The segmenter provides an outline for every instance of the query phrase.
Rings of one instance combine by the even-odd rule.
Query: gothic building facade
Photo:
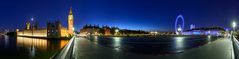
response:
[[[31,37],[35,37],[50,38],[57,38],[68,37],[72,35],[73,35],[74,31],[74,29],[73,24],[74,26],[73,19],[74,19],[73,16],[72,10],[71,8],[69,13],[67,23],[68,21],[68,27],[66,28],[62,26],[60,21],[50,22],[47,23],[47,27],[45,28],[38,28],[38,26],[37,22],[33,25],[32,26],[30,22],[27,22],[26,24],[26,28],[20,31],[17,31],[17,35],[20,36]]]

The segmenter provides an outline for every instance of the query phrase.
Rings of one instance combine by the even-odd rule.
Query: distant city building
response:
[[[70,13],[69,14],[67,22],[68,20],[68,29],[62,26],[60,22],[61,21],[57,21],[52,23],[53,22],[49,22],[48,21],[47,26],[46,28],[40,28],[39,29],[38,24],[36,21],[34,25],[30,25],[32,24],[29,22],[26,23],[26,27],[25,29],[20,31],[18,28],[17,33],[17,35],[20,36],[32,37],[36,37],[51,38],[55,38],[68,37],[73,34],[73,16],[72,9],[70,9]]]
[[[85,25],[80,31],[80,35],[100,35],[100,33],[99,33],[101,29],[100,30],[99,26],[97,26]]]
[[[115,35],[123,35],[138,34],[148,34],[150,33],[145,31],[139,30],[134,30],[120,29],[118,27],[114,27],[104,26],[101,27],[97,25],[92,25],[94,26],[90,25],[87,25],[83,26],[84,27],[80,30],[80,34],[81,36],[94,35],[102,35],[106,36]]]
[[[111,30],[107,28],[104,28],[104,35],[109,36],[107,35],[112,35]],[[112,29],[112,31],[113,31],[113,30]]]
[[[196,28],[189,30],[184,31],[183,34],[184,35],[208,35],[219,36],[223,36],[224,35],[226,30],[224,28],[218,27],[209,27],[207,28]]]
[[[192,23],[190,26],[190,29],[194,29],[195,27],[194,23],[193,25]]]

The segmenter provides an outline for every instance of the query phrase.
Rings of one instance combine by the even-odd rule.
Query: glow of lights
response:
[[[121,37],[113,37],[114,41],[118,43],[119,42],[120,42]]]
[[[71,16],[68,18],[71,20],[74,18]]]
[[[115,50],[119,51],[119,47],[122,45],[120,43],[122,38],[120,37],[113,37],[114,43],[114,47],[116,47]]]
[[[8,46],[9,42],[9,38],[6,34],[4,40],[5,42],[5,46]]]
[[[46,39],[35,38],[21,37],[17,37],[17,45],[23,47],[27,47],[32,48],[33,46],[41,50],[47,50],[48,43]]]
[[[115,31],[116,33],[120,31],[118,30],[117,28]]]
[[[237,25],[235,21],[232,22],[232,26],[234,29]]]
[[[27,36],[40,37],[47,37],[47,35],[45,34],[33,34],[35,35],[29,34],[22,34],[20,33],[16,35],[21,36]]]
[[[155,34],[158,34],[158,32],[155,32]]]
[[[149,33],[152,34],[158,34],[158,32],[154,31],[156,32],[153,31]]]
[[[97,45],[98,37],[99,36],[94,36],[95,45],[96,43]]]
[[[34,46],[32,46],[31,48],[30,46],[29,52],[30,50],[30,55],[32,58],[35,57],[36,51]]]
[[[73,26],[72,30],[74,31],[75,29]]]
[[[175,43],[175,47],[178,49],[185,47],[184,46],[184,41],[185,37],[175,37],[175,41],[176,39]]]
[[[207,36],[208,42],[209,43],[211,43],[211,35],[209,35]]]
[[[34,21],[34,18],[31,18],[31,21]]]
[[[211,35],[208,35],[209,40],[211,37]]]
[[[115,35],[117,35],[119,31],[119,29],[116,29],[115,31]]]
[[[184,41],[184,37],[175,37],[177,43],[180,43]]]
[[[212,32],[208,31],[208,35],[209,34]]]
[[[177,30],[181,32],[182,30],[182,28],[178,28]]]

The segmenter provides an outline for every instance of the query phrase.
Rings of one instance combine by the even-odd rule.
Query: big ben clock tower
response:
[[[74,28],[73,26],[74,24],[73,20],[74,21],[72,10],[72,8],[70,8],[70,11],[68,17],[68,32],[71,36],[72,35],[74,30],[73,31]]]

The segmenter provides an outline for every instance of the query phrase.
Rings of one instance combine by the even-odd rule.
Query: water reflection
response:
[[[38,49],[43,50],[47,50],[48,46],[47,48],[48,44],[47,46],[48,42],[47,44],[47,39],[31,38],[23,37],[17,37],[17,45],[21,47],[29,47],[31,50],[31,46],[32,47],[36,46]]]
[[[34,46],[31,46],[29,49],[29,54],[31,59],[34,57],[35,57],[35,53],[36,51]]]
[[[121,50],[119,49],[121,45],[121,39],[123,38],[119,37],[112,37],[114,45],[113,43],[113,47],[114,46],[116,51],[117,51]]]
[[[34,49],[35,47],[40,50],[41,50],[54,49],[52,50],[57,49],[61,49],[62,48],[67,44],[68,40],[51,40],[38,38],[34,38],[22,37],[17,37],[17,46],[22,47],[30,47],[30,49]]]
[[[179,49],[175,52],[182,52],[185,45],[184,46],[185,42],[186,41],[184,41],[186,37],[175,37],[175,46],[174,44],[175,48]]]
[[[54,53],[51,53],[55,51],[55,53],[61,49],[68,43],[68,40],[53,39],[49,39],[35,38],[21,37],[17,37],[16,43],[17,47],[22,48],[23,48],[29,51],[29,56],[31,59],[33,58],[37,58],[41,55],[37,55],[40,53],[47,54],[50,56],[48,56],[48,57],[52,56]],[[50,55],[48,54],[50,54],[52,55]]]
[[[6,35],[4,35],[5,47],[8,47],[9,41],[9,37]]]

